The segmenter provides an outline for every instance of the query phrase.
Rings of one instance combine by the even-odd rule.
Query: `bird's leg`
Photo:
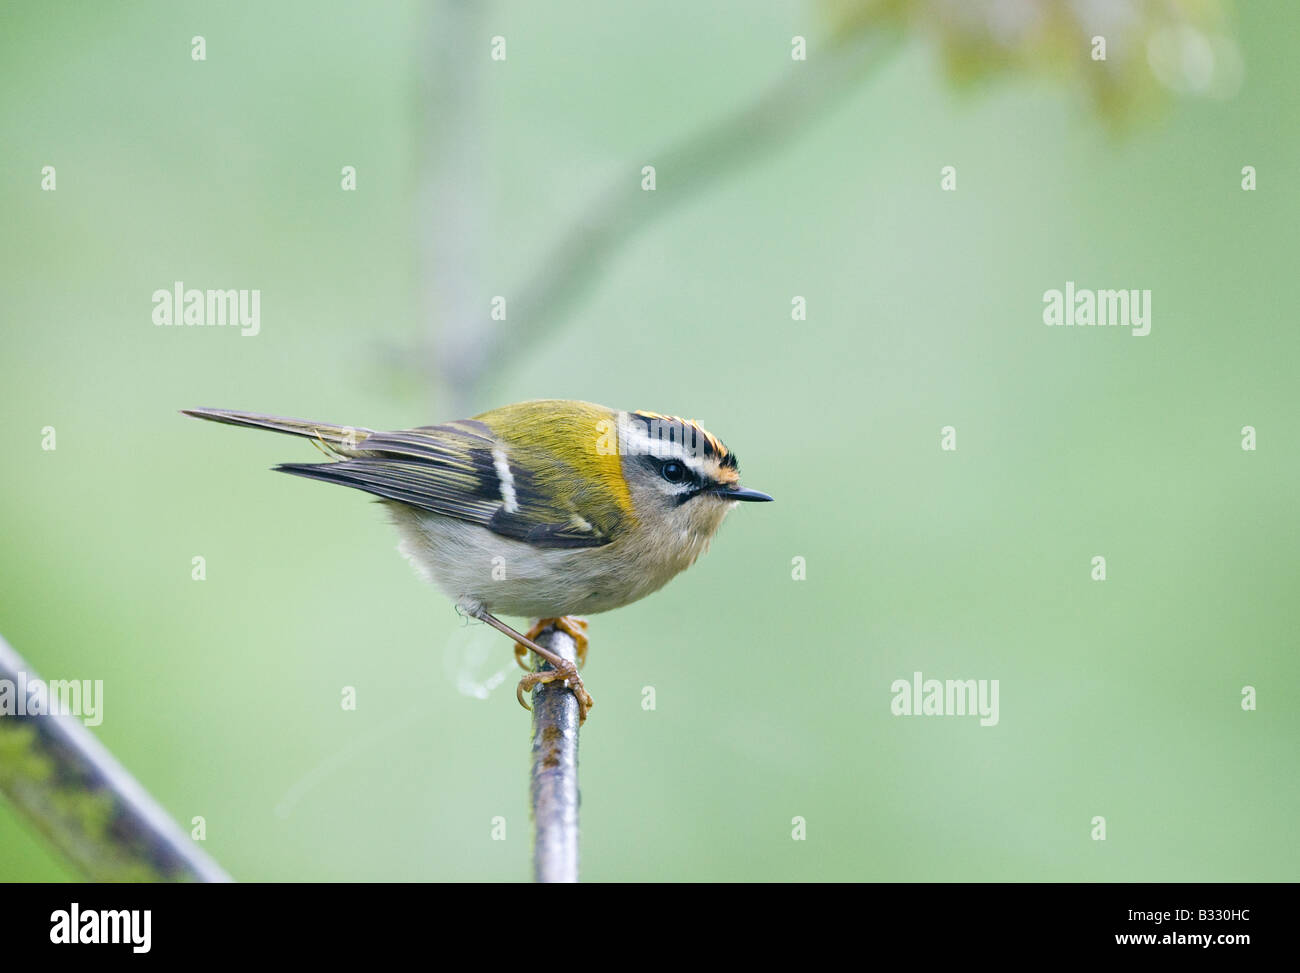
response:
[[[532,690],[536,685],[559,681],[567,681],[579,704],[579,721],[583,722],[594,702],[585,689],[574,664],[519,633],[482,608],[472,611],[472,615],[510,637],[520,646],[532,651],[551,664],[552,670],[539,672],[530,672],[521,679],[517,687],[517,699],[525,709],[531,709],[524,697],[524,693]]]
[[[527,640],[536,640],[546,628],[553,626],[569,635],[575,642],[578,667],[584,668],[589,640],[586,634],[588,623],[586,619],[578,616],[563,616],[559,617],[539,619],[524,636]],[[517,664],[526,671],[532,672],[526,658],[528,650],[523,644],[517,642],[515,646],[515,656]]]

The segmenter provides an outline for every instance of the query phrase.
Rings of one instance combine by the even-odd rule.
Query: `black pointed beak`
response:
[[[764,502],[775,500],[771,496],[756,490],[741,488],[717,487],[709,492],[726,500]]]

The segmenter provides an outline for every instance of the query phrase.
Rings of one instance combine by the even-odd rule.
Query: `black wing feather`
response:
[[[360,442],[352,458],[321,464],[290,463],[277,466],[277,471],[356,488],[380,497],[478,525],[505,536],[542,548],[572,548],[601,546],[613,539],[595,529],[571,509],[539,489],[536,478],[509,459],[509,450],[493,438],[484,423],[470,421],[370,435]],[[494,449],[505,451],[516,509],[507,512]]]

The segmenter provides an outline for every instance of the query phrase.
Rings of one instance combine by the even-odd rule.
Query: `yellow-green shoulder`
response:
[[[582,478],[582,484],[548,482],[563,473],[547,469],[544,462],[531,472],[555,494],[584,494],[587,504],[596,499],[596,508],[603,506],[599,499],[620,509],[625,518],[635,516],[624,475],[619,450],[617,411],[604,406],[576,400],[546,399],[516,403],[483,413],[473,418],[483,423],[511,450],[519,453],[519,459],[529,465],[545,456],[554,458]],[[595,512],[604,519],[613,513],[599,510]]]

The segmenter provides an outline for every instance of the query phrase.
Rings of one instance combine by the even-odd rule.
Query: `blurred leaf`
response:
[[[1242,67],[1238,46],[1229,33],[1229,12],[1223,0],[820,0],[837,38],[859,31],[894,27],[935,40],[941,49],[946,69],[955,83],[964,84],[1013,73],[1049,76],[1081,89],[1100,116],[1113,123],[1124,123],[1158,108],[1170,93],[1230,98],[1240,86]],[[1094,38],[1105,38],[1105,59],[1094,59]]]

